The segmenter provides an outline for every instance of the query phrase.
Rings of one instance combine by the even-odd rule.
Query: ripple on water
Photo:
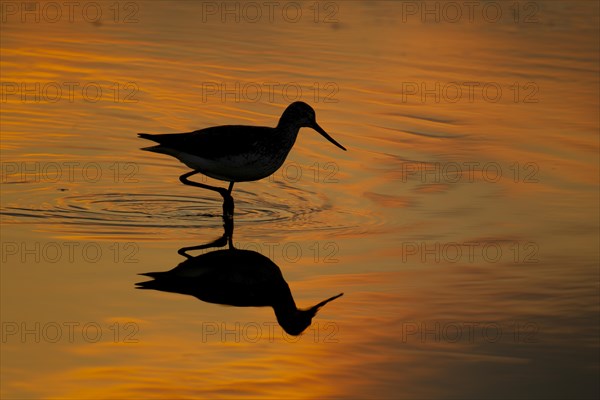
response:
[[[163,194],[100,193],[59,197],[53,201],[38,205],[19,206],[13,203],[2,208],[0,212],[4,223],[52,224],[62,226],[77,226],[78,232],[82,230],[100,234],[104,228],[109,228],[112,233],[115,227],[133,229],[150,234],[157,228],[201,228],[222,226],[222,205],[221,198],[217,196],[187,196]],[[318,230],[351,230],[361,223],[353,219],[342,221],[330,218],[316,217],[323,211],[331,212],[327,199],[311,198],[291,198],[282,199],[265,196],[251,196],[245,192],[235,199],[235,225],[256,223],[259,230],[265,229],[272,230],[275,222],[277,231]]]
[[[61,197],[57,199],[55,204],[48,204],[31,207],[7,206],[2,208],[1,215],[13,218],[5,222],[26,222],[31,218],[33,223],[39,223],[41,218],[47,223],[73,224],[95,226],[113,226],[151,228],[182,228],[207,226],[207,221],[214,219],[214,225],[221,225],[221,203],[220,198],[149,194],[105,193],[107,194],[91,194]],[[287,219],[294,217],[287,208],[277,208],[267,205],[248,207],[242,204],[236,204],[236,221],[271,221]]]

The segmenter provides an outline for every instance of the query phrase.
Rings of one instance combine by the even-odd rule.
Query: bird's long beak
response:
[[[322,307],[328,303],[342,296],[344,294],[342,293],[339,294],[321,302],[318,304],[310,308],[310,312],[311,311],[316,314],[317,311]]]
[[[341,149],[345,151],[346,151],[346,148],[340,144],[335,140],[328,134],[315,122],[314,121],[314,125],[311,127],[315,130],[332,143]]]

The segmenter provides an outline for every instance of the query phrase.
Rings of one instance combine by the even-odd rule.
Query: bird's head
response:
[[[316,120],[316,114],[313,108],[305,102],[298,101],[293,103],[288,106],[282,115],[279,124],[287,124],[294,125],[298,127],[308,127],[313,129],[342,150],[346,151],[346,148],[336,141],[319,126]]]
[[[282,315],[277,315],[278,321],[283,329],[290,335],[296,336],[299,335],[311,325],[312,319],[321,308],[328,303],[338,298],[344,294],[342,293],[325,300],[310,308],[306,309],[298,309],[291,313]]]

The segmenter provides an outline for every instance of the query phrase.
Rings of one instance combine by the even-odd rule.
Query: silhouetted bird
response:
[[[329,302],[343,295],[342,293],[321,302],[307,309],[298,309],[292,296],[290,289],[277,265],[268,258],[255,251],[233,249],[212,251],[195,257],[182,253],[189,258],[170,271],[140,274],[154,278],[152,281],[141,282],[136,285],[141,289],[149,289],[191,295],[205,302],[242,307],[260,307],[269,306],[273,308],[279,324],[289,335],[299,335],[308,327],[319,309]]]
[[[300,128],[309,127],[317,131],[332,143],[344,150],[346,149],[325,132],[316,122],[315,111],[305,102],[294,102],[287,107],[275,128],[254,126],[230,125],[211,127],[187,133],[159,134],[139,133],[139,137],[155,141],[158,145],[142,149],[149,151],[171,155],[194,170],[181,176],[180,181],[184,184],[217,191],[226,199],[230,196],[234,182],[254,181],[270,176],[282,166],[296,139]],[[200,173],[230,183],[228,190],[188,180],[189,176]]]

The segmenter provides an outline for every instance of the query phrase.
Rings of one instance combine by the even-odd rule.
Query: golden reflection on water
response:
[[[598,349],[598,5],[594,2],[536,2],[536,21],[514,23],[514,10],[504,2],[502,21],[424,22],[405,13],[406,2],[337,2],[336,23],[247,21],[222,23],[219,17],[204,18],[202,3],[137,2],[136,23],[115,23],[108,8],[100,22],[92,24],[76,13],[74,21],[23,23],[11,13],[2,22],[2,331],[2,397],[124,398],[205,397],[536,398],[597,397]],[[182,261],[176,249],[213,240],[222,233],[219,197],[180,184],[177,178],[186,169],[169,157],[141,152],[136,132],[181,132],[221,124],[274,125],[283,109],[293,100],[305,100],[315,108],[320,125],[350,150],[344,154],[308,128],[302,130],[284,168],[267,180],[236,185],[236,246],[261,252],[279,265],[299,306],[308,306],[341,291],[346,295],[324,308],[299,340],[283,335],[270,308],[225,308],[175,294],[134,291],[140,272],[168,270]],[[57,325],[62,335],[52,342]],[[53,101],[57,84],[63,92]]]

